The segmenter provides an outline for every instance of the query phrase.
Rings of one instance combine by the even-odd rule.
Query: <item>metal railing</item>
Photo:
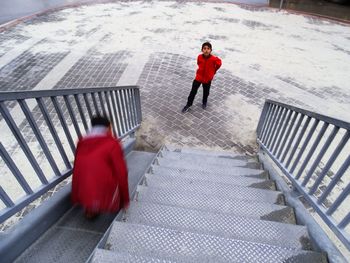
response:
[[[78,138],[88,129],[89,121],[93,115],[101,115],[109,117],[112,123],[112,128],[114,135],[121,139],[127,136],[132,136],[141,123],[141,108],[139,88],[134,86],[126,87],[50,90],[17,92],[0,92],[0,201],[0,223],[7,219],[35,200],[72,174],[72,163],[74,159],[75,145]]]
[[[349,250],[350,248],[350,238],[349,234],[350,210],[349,202],[350,184],[350,147],[349,143],[350,133],[350,123],[339,120],[278,102],[266,100],[257,129],[257,139],[260,146],[272,159],[287,177],[295,188],[296,188]]]

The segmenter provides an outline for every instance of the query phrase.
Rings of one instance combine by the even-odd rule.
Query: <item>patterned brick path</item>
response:
[[[11,91],[43,89],[101,87],[116,86],[131,62],[142,68],[133,81],[141,87],[143,122],[138,134],[138,148],[155,151],[165,143],[216,149],[222,149],[251,154],[256,152],[255,129],[265,99],[270,98],[337,117],[349,121],[350,92],[346,83],[350,83],[349,71],[350,47],[350,26],[311,17],[294,15],[272,9],[202,1],[154,1],[146,2],[122,1],[113,3],[73,8],[45,14],[6,30],[0,33],[0,91]],[[201,108],[202,89],[198,92],[194,105],[188,113],[182,114],[181,109],[185,105],[196,69],[196,59],[201,43],[209,39],[214,44],[214,52],[223,59],[223,65],[213,81],[207,110]],[[20,127],[31,141],[28,123],[24,119]],[[147,60],[137,65],[140,52],[146,54]],[[24,45],[24,51],[16,53],[17,45]],[[15,146],[9,146],[8,151],[14,153],[18,150]],[[30,206],[16,216],[20,217],[29,211]],[[58,69],[64,69],[61,75],[55,75]],[[7,178],[0,175],[0,183]],[[0,230],[9,226],[4,224]],[[204,11],[207,17],[201,16]],[[0,159],[0,170],[3,165]]]

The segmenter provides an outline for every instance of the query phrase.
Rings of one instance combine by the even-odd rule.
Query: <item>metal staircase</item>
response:
[[[328,262],[324,254],[312,251],[312,246],[306,226],[297,225],[293,209],[286,206],[283,194],[276,190],[274,182],[268,179],[268,176],[256,159],[236,154],[190,149],[178,149],[166,145],[159,153],[152,166],[144,177],[127,212],[123,214],[122,219],[113,223],[103,248],[96,249],[91,261],[96,262]]]

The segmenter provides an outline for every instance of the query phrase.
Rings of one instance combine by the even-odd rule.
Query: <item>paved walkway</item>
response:
[[[350,121],[347,110],[350,103],[349,81],[350,26],[316,18],[279,12],[273,9],[244,6],[227,3],[172,1],[160,1],[142,2],[132,1],[76,7],[39,16],[0,33],[0,90],[24,90],[137,84],[141,86],[144,121],[140,133],[140,148],[156,149],[165,142],[215,148],[232,149],[253,153],[256,148],[255,139],[255,127],[265,99],[270,98]],[[205,111],[200,108],[201,90],[190,112],[186,114],[179,113],[186,101],[196,69],[196,57],[200,50],[201,43],[207,40],[212,42],[215,54],[223,58],[223,65],[213,83],[208,107]]]

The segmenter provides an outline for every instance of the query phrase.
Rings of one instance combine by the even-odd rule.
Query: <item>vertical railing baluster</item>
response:
[[[260,139],[261,137],[262,131],[266,122],[266,119],[269,107],[270,104],[267,102],[265,102],[261,113],[260,116],[257,128],[257,138]]]
[[[27,104],[25,100],[18,100],[18,102],[32,130],[42,149],[52,169],[56,176],[62,175],[54,159],[51,154],[49,149],[39,129]]]
[[[84,92],[83,96],[86,107],[90,118],[91,119],[93,115],[90,103],[87,95],[89,94],[85,93]]]
[[[278,137],[275,142],[272,146],[271,149],[271,153],[272,151],[273,155],[276,155],[276,153],[280,146],[281,141],[285,134],[286,129],[288,125],[293,112],[292,110],[287,110],[288,112],[288,114],[283,124],[282,129]]]
[[[63,114],[61,109],[58,104],[57,97],[50,97],[56,111],[58,117],[60,121],[62,127],[67,139],[73,154],[75,154],[75,146],[74,142],[72,138],[66,122]]]
[[[264,119],[262,124],[261,131],[259,137],[258,137],[261,142],[262,140],[266,133],[267,127],[269,125],[272,114],[272,110],[274,107],[274,105],[270,103],[266,102],[266,103],[268,106],[267,111],[265,116],[264,114]]]
[[[286,155],[286,150],[287,152],[289,148],[287,147],[285,147],[287,143],[289,137],[291,133],[294,126],[296,120],[299,114],[297,112],[293,112],[294,114],[291,122],[284,136],[283,141],[277,153],[276,158],[279,159],[283,151],[284,148],[285,150],[284,154],[285,153]],[[292,143],[292,139],[291,137],[288,144],[290,144]],[[284,160],[282,157],[281,162],[283,162],[282,159]]]
[[[92,99],[95,110],[96,115],[101,115],[98,105],[95,95],[96,95],[95,92],[91,92],[93,93],[90,93],[90,95]]]
[[[128,130],[126,117],[123,110],[124,110],[124,104],[122,98],[122,90],[120,89],[118,90],[116,90],[115,94],[117,103],[118,113],[119,118],[122,128],[122,134],[126,133],[127,131]]]
[[[2,187],[1,185],[0,188],[0,198],[2,201],[6,206],[6,207],[10,208],[8,207],[13,207],[15,205],[13,201],[11,199],[7,194],[3,188]]]
[[[282,107],[281,107],[279,112],[275,121],[275,123],[272,129],[273,129],[271,135],[268,140],[267,144],[265,145],[269,148],[267,149],[271,149],[271,145],[275,140],[276,142],[276,137],[282,124],[281,117],[283,112],[284,116],[286,112],[286,110]]]
[[[118,136],[116,128],[118,125],[117,121],[115,119],[112,111],[111,104],[109,100],[109,93],[106,91],[102,92],[104,93],[105,99],[107,105],[108,113],[109,120],[110,120],[112,124],[112,128],[114,136],[116,137]]]
[[[310,168],[303,182],[302,181],[302,186],[305,186],[311,177],[315,170],[317,166],[320,162],[324,155],[328,149],[330,145],[334,139],[336,135],[339,130],[339,127],[335,126],[334,127],[331,134],[328,138],[326,142],[320,151],[319,154]]]
[[[120,97],[122,106],[123,113],[125,118],[125,121],[127,129],[126,131],[129,131],[131,128],[130,118],[128,114],[127,108],[127,104],[128,104],[126,100],[127,99],[126,96],[126,91],[127,90],[123,89],[121,91],[122,96]]]
[[[79,94],[74,94],[74,98],[77,105],[78,110],[84,127],[85,131],[85,133],[88,129],[88,125],[86,120],[85,115],[82,109],[81,103],[79,98]]]
[[[348,213],[341,221],[338,225],[338,226],[340,229],[344,229],[350,222],[350,213]]]
[[[71,104],[68,96],[66,95],[63,96],[63,97],[71,119],[75,130],[78,138],[80,138],[82,135],[77,121],[73,110],[71,106]]]
[[[31,194],[34,192],[33,191],[16,165],[6,150],[1,142],[0,143],[0,155],[3,160],[12,173],[15,177],[17,181],[21,186],[23,190],[24,190],[26,194]]]
[[[283,163],[285,159],[286,158],[288,153],[291,148],[291,146],[297,133],[298,132],[305,115],[301,114],[297,114],[299,115],[299,118],[297,123],[294,127],[292,135],[289,137],[289,141],[286,148],[285,149],[281,159],[281,163]]]
[[[3,102],[0,102],[0,111],[3,117],[11,131],[27,157],[29,161],[36,173],[39,179],[43,184],[47,184],[48,182],[42,170],[36,160],[33,154],[25,140],[23,136],[19,130],[15,122],[11,116]]]
[[[130,89],[127,90],[127,91],[129,103],[129,105],[131,120],[132,128],[134,128],[136,126],[135,119],[134,111],[133,106],[133,101],[132,92],[131,94],[132,90]]]
[[[295,178],[296,179],[298,180],[304,171],[304,170],[306,166],[309,162],[316,149],[327,129],[329,124],[325,122],[322,127],[321,130],[318,135],[307,154]],[[306,138],[305,142],[309,139],[307,138]],[[311,139],[311,136],[310,137]]]
[[[302,156],[303,155],[305,150],[313,135],[319,122],[319,120],[314,120],[314,122],[305,140],[304,141],[302,146],[296,158],[295,159],[293,164],[290,170],[290,173],[293,173]]]
[[[273,105],[271,111],[267,126],[261,140],[265,145],[266,143],[266,139],[268,138],[271,128],[273,124],[274,119],[278,110],[278,106],[277,105]]]
[[[110,95],[111,95],[113,109],[117,120],[118,136],[119,137],[123,134],[125,130],[124,128],[124,124],[122,118],[120,114],[121,110],[120,109],[120,104],[117,98],[118,98],[117,94],[118,90],[113,90],[115,91],[111,91]]]
[[[100,105],[102,110],[103,116],[107,117],[107,113],[105,108],[105,104],[103,100],[102,93],[103,92],[98,92],[98,94]]]
[[[308,116],[302,128],[296,141],[295,142],[294,146],[289,156],[289,158],[285,166],[287,168],[288,168],[293,158],[304,135],[306,131],[311,120],[311,117]]]
[[[128,98],[127,89],[123,89],[122,91],[123,95],[122,98],[123,96],[124,106],[124,111],[127,121],[128,130],[127,131],[131,130],[132,126],[131,121],[131,117],[130,113],[129,104]]]
[[[323,203],[323,202],[341,178],[350,165],[350,154],[335,175],[331,180],[330,184],[328,185],[323,193],[319,198],[317,202],[319,204]]]
[[[332,204],[327,211],[326,214],[330,216],[331,215],[335,212],[335,211],[341,204],[349,195],[350,191],[350,182],[342,191],[335,201]]]
[[[62,143],[58,136],[51,119],[50,119],[48,111],[43,102],[42,98],[37,98],[36,100],[45,120],[48,127],[58,149],[65,164],[67,169],[71,169],[71,165],[69,161],[65,151],[62,145]]]
[[[142,120],[142,115],[141,104],[140,91],[138,87],[136,90],[135,88],[136,94],[136,104],[137,116],[137,120],[138,124],[140,124]]]
[[[344,135],[342,138],[342,139],[327,162],[325,166],[322,170],[320,174],[317,178],[315,182],[311,188],[309,192],[310,195],[314,194],[320,184],[324,178],[327,174],[329,170],[343,149],[350,138],[350,131],[348,130]]]

